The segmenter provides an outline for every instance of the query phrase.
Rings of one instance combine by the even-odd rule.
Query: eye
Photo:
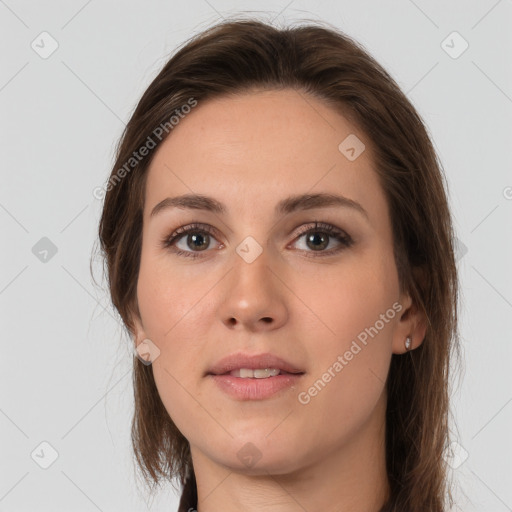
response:
[[[195,223],[179,228],[168,237],[165,237],[161,242],[163,247],[166,248],[177,247],[173,250],[177,255],[182,256],[196,258],[201,256],[201,252],[205,251],[209,248],[211,239],[217,240],[213,237],[214,231],[212,227],[208,225],[204,225]],[[182,242],[182,248],[177,244]]]
[[[307,252],[315,252],[319,254],[312,257],[321,256],[327,256],[336,253],[345,248],[349,247],[353,244],[353,240],[347,233],[336,227],[330,224],[321,223],[316,221],[313,226],[306,226],[302,228],[296,241],[305,237],[305,245],[306,249],[299,249]],[[338,246],[325,251],[325,249],[330,246],[333,240],[338,241]]]
[[[295,242],[305,237],[306,248],[299,249],[310,257],[327,256],[334,254],[345,248],[350,247],[353,243],[353,239],[344,231],[330,224],[315,221],[314,225],[307,225],[302,227]],[[210,247],[212,239],[217,240],[213,235],[217,233],[210,225],[194,223],[186,226],[180,227],[170,235],[161,240],[161,247],[171,249],[176,255],[195,258],[202,257],[201,253],[207,251]],[[338,246],[327,250],[333,240],[338,241]],[[318,253],[312,255],[307,253]]]

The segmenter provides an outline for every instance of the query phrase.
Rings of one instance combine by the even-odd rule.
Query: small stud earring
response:
[[[408,336],[405,341],[405,347],[406,351],[410,350],[412,342],[412,339]]]

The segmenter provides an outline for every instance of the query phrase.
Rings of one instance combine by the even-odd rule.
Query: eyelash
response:
[[[206,224],[193,223],[189,225],[180,227],[170,235],[165,237],[160,241],[163,248],[169,249],[177,255],[181,256],[194,258],[203,257],[201,253],[207,251],[184,251],[176,248],[170,249],[177,242],[186,235],[190,233],[205,233],[215,238],[215,230],[210,226]],[[309,225],[299,231],[295,241],[307,234],[314,233],[319,233],[328,234],[330,238],[334,238],[341,243],[340,247],[326,251],[320,251],[316,254],[308,257],[320,257],[329,256],[353,245],[353,239],[343,231],[330,224],[315,221],[314,226]],[[316,252],[314,251],[304,251],[307,252]]]

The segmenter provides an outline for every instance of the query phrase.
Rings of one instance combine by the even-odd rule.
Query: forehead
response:
[[[271,202],[276,203],[283,197],[295,194],[322,192],[337,192],[360,202],[377,216],[381,215],[384,200],[373,166],[370,143],[365,134],[340,114],[321,101],[302,92],[284,90],[255,92],[233,97],[225,97],[201,102],[175,126],[165,141],[160,145],[148,171],[146,188],[145,215],[157,203],[166,197],[191,193],[213,195],[221,201],[238,209],[251,208]],[[347,139],[357,151],[364,149],[356,159],[350,159],[338,147]]]

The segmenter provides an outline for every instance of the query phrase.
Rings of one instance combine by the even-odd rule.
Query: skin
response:
[[[385,465],[385,383],[392,353],[403,354],[405,337],[412,336],[414,350],[424,339],[426,322],[407,294],[400,293],[392,246],[392,233],[387,202],[372,165],[371,141],[350,122],[317,99],[292,90],[255,92],[201,103],[181,121],[157,151],[149,169],[144,208],[142,250],[137,291],[140,318],[136,318],[136,344],[148,337],[161,351],[152,366],[159,394],[171,418],[189,442],[198,488],[198,512],[273,510],[281,512],[313,511],[377,512],[390,492]],[[306,372],[297,387],[285,389],[265,400],[235,401],[203,375],[220,358],[238,351],[252,353],[273,352]],[[348,350],[358,334],[376,323],[397,302],[403,308],[366,344],[306,405],[298,400],[298,393],[306,391]],[[369,218],[350,208],[325,207],[274,217],[274,204],[290,195],[321,192],[341,194],[361,204]],[[202,210],[171,208],[150,217],[151,208],[167,197],[191,193],[213,196],[229,208],[226,216]],[[192,222],[210,225],[216,230],[201,252],[184,234],[177,243],[179,249],[200,254],[197,259],[181,256],[162,246],[161,239]],[[345,249],[336,239],[325,234],[327,247],[317,251],[298,230],[313,225],[315,221],[331,224],[346,232],[355,242]],[[337,147],[351,133],[365,143],[366,150],[353,162],[346,158]],[[262,253],[249,264],[235,250],[248,235],[260,244]],[[262,457],[250,468],[236,455],[250,441]],[[322,256],[338,246],[341,251]]]

